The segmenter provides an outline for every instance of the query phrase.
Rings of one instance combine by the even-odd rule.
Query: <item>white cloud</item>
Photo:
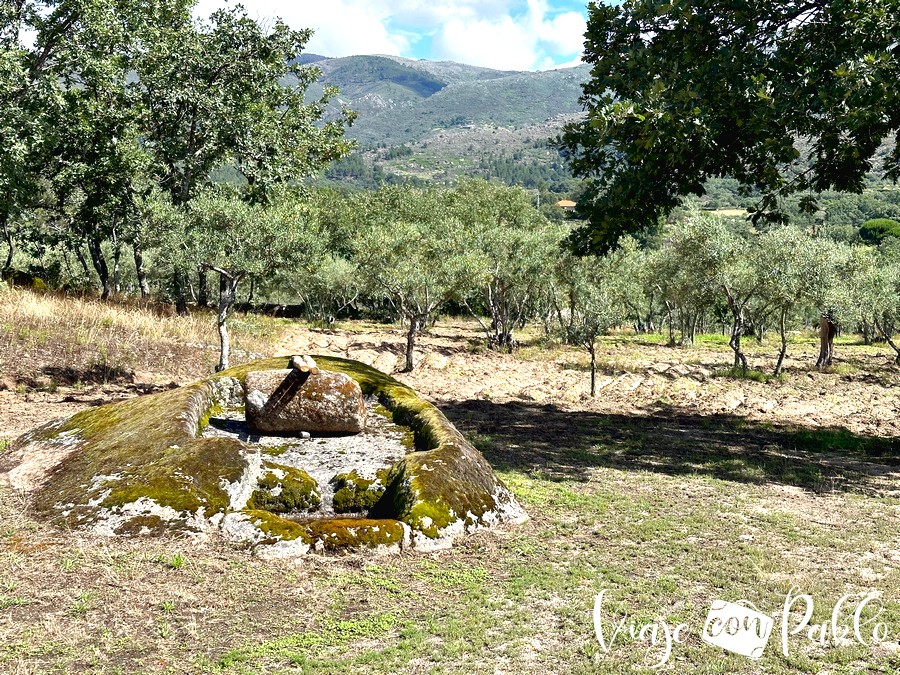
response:
[[[336,57],[358,54],[383,54],[400,55],[409,49],[409,41],[403,34],[390,32],[386,26],[391,13],[382,3],[365,0],[326,0],[319,2],[285,3],[274,0],[249,0],[243,3],[251,16],[264,20],[280,17],[293,28],[312,28],[315,32],[305,51]],[[200,0],[194,13],[200,16],[207,16],[216,9],[234,4],[224,0]]]
[[[437,32],[434,41],[435,56],[493,68],[526,70],[554,68],[561,57],[569,59],[582,51],[585,18],[577,12],[566,12],[552,17],[546,0],[528,0],[526,12],[520,14],[506,13],[494,17],[464,16],[447,21]]]
[[[424,56],[502,69],[530,70],[558,67],[561,60],[569,61],[582,51],[585,20],[581,13],[552,11],[547,0],[348,0],[303,0],[289,4],[272,0],[244,0],[249,13],[264,19],[279,16],[295,28],[309,27],[316,31],[306,50],[328,56],[342,56],[354,54],[386,54],[412,56],[419,41],[430,38],[432,53]],[[226,4],[229,0],[200,0],[196,13],[202,16]]]
[[[509,13],[516,0],[398,0],[391,3],[393,17],[398,23],[425,27],[434,30],[442,24],[453,19],[494,18],[500,17]]]
[[[480,20],[452,19],[444,24],[433,40],[433,48],[437,58],[452,60],[474,65],[503,69],[528,69],[534,67],[536,58],[533,39],[521,24],[517,23],[508,15],[496,20]]]
[[[541,41],[545,42],[552,46],[555,52],[566,55],[582,51],[586,26],[585,18],[576,12],[567,12],[544,22],[541,27],[540,36]]]

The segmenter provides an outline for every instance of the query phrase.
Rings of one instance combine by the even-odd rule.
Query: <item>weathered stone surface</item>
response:
[[[239,481],[249,465],[243,444],[233,439],[195,437],[201,420],[216,403],[212,381],[207,380],[182,388],[82,411],[69,418],[42,426],[18,438],[0,460],[0,481],[26,494],[33,512],[67,527],[79,527],[114,536],[169,530],[199,533],[212,529],[211,519],[231,507],[231,498],[225,486]]]
[[[321,370],[317,373],[302,373],[294,369],[282,370],[264,370],[248,372],[245,379],[246,401],[246,419],[249,426],[263,432],[359,433],[365,429],[366,408],[359,384],[343,373]]]
[[[219,533],[232,542],[245,544],[262,557],[292,557],[309,553],[365,548],[369,552],[445,548],[458,536],[475,529],[523,521],[527,516],[482,456],[436,408],[400,382],[359,362],[329,357],[315,357],[322,368],[343,373],[366,395],[377,397],[385,417],[409,430],[411,438],[402,457],[380,471],[345,471],[336,477],[332,470],[319,478],[288,450],[276,457],[250,439],[198,436],[218,410],[235,403],[255,371],[267,371],[284,381],[288,357],[247,363],[186,387],[87,410],[37,429],[17,439],[0,457],[0,481],[24,493],[34,514],[67,528],[87,529],[110,536],[145,536],[175,531],[195,535]],[[340,493],[343,510],[363,517],[312,517],[314,508],[331,488]],[[361,442],[363,435],[343,439]],[[319,439],[323,444],[341,439]]]
[[[457,537],[467,532],[504,523],[522,523],[528,519],[527,515],[478,450],[471,445],[437,408],[416,397],[405,405],[400,400],[394,414],[402,416],[414,411],[415,417],[409,424],[418,430],[430,449],[409,454],[394,466],[387,479],[387,490],[369,513],[370,517],[397,519],[411,526],[413,547],[422,550],[448,549]]]

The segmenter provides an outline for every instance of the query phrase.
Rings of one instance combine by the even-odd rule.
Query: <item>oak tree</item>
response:
[[[707,178],[731,176],[747,191],[761,194],[753,218],[783,221],[782,196],[809,191],[800,201],[805,210],[816,211],[813,193],[830,189],[860,193],[881,142],[900,131],[900,43],[897,39],[900,5],[896,0],[672,0],[627,0],[619,5],[591,2],[583,59],[592,66],[591,79],[582,86],[586,118],[568,125],[559,142],[577,175],[587,179],[587,188],[578,207],[589,222],[576,239],[583,247],[603,250],[614,245],[623,232],[634,232],[653,225],[689,194],[702,195]],[[894,181],[900,176],[900,142],[877,168]]]

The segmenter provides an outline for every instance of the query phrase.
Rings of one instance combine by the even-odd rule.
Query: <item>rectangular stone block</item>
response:
[[[312,433],[359,433],[365,429],[366,409],[360,386],[356,381],[343,373],[321,370],[316,373],[304,373],[296,369],[252,371],[245,376],[246,397],[245,410],[246,420],[249,427],[260,432],[288,433],[306,431]]]

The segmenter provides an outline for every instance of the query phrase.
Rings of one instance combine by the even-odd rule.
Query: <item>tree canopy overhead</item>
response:
[[[582,86],[587,118],[567,126],[558,144],[570,157],[574,173],[589,180],[579,208],[589,222],[578,239],[584,249],[604,250],[614,246],[620,235],[653,225],[689,194],[703,194],[705,180],[713,177],[734,176],[748,193],[757,191],[762,195],[753,218],[782,222],[781,197],[809,191],[800,201],[805,210],[816,210],[814,192],[830,189],[860,193],[867,172],[879,168],[894,182],[900,177],[900,144],[895,144],[880,168],[873,166],[876,152],[887,137],[896,139],[900,125],[900,4],[895,0],[628,0],[618,6],[590,3],[584,60],[593,66],[590,80]]]

